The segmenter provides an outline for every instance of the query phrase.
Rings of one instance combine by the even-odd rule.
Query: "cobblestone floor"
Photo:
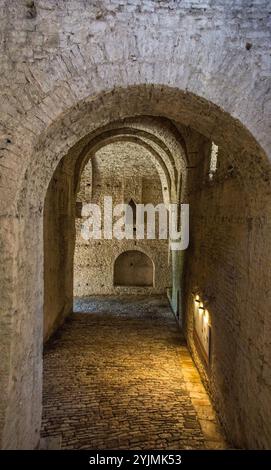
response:
[[[171,449],[226,448],[213,409],[170,310],[166,299],[159,297],[129,299],[101,298],[90,298],[75,301],[75,311],[52,339],[46,344],[44,356],[44,385],[42,434],[44,442],[54,442],[54,446],[66,449]]]

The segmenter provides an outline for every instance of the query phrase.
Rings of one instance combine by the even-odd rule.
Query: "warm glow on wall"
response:
[[[203,314],[205,309],[204,308],[202,302],[199,308],[199,314],[203,315],[201,314]]]
[[[194,299],[194,306],[195,304],[194,313],[194,331],[196,342],[205,359],[209,362],[210,346],[210,323],[209,325],[210,316],[208,310],[205,309],[204,304],[201,299],[199,294],[197,294]]]

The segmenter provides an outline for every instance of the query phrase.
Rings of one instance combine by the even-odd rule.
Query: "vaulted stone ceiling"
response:
[[[93,170],[105,176],[107,175],[111,175],[127,177],[137,176],[148,177],[154,177],[159,178],[156,168],[152,161],[150,154],[146,149],[137,143],[129,142],[117,142],[107,145],[98,150],[93,158]]]

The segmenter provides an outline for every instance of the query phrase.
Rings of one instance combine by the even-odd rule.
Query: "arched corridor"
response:
[[[41,436],[56,436],[56,447],[84,447],[147,446],[189,448],[225,446],[213,433],[213,424],[203,423],[205,412],[214,420],[213,406],[227,440],[233,448],[271,449],[271,341],[271,287],[271,227],[270,54],[270,7],[266,0],[228,2],[205,0],[127,2],[71,0],[65,3],[52,0],[14,1],[0,0],[2,31],[1,53],[0,192],[0,278],[1,300],[0,331],[0,449],[36,449],[41,447]],[[167,221],[174,210],[189,204],[189,242],[182,250],[173,248],[183,237],[162,237],[156,225],[151,238],[141,237],[139,227],[130,223],[131,238],[110,234],[107,197],[114,206],[128,203],[163,206]],[[114,264],[122,253],[143,253],[151,262],[142,267],[146,282],[127,283],[126,271],[121,267],[118,282],[114,282]],[[136,416],[122,423],[130,429],[128,443],[116,432],[117,440],[110,441],[115,414],[120,421],[130,402]],[[101,223],[90,222],[90,204],[96,204],[103,217]],[[157,422],[162,419],[161,432],[156,425],[150,429],[153,414]],[[141,427],[132,436],[131,420]],[[91,223],[96,229],[97,237],[89,237]],[[80,410],[83,403],[93,422]],[[79,413],[73,411],[80,394]],[[101,429],[101,440],[92,436]],[[143,442],[144,429],[151,436]],[[184,228],[180,215],[176,226]],[[209,410],[201,410],[201,400]],[[73,304],[81,306],[75,314]],[[156,408],[150,410],[150,399]]]

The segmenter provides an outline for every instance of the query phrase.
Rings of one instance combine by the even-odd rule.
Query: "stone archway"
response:
[[[270,448],[270,282],[270,170],[271,148],[270,115],[270,72],[268,49],[270,41],[269,2],[260,0],[241,9],[239,2],[177,2],[155,2],[143,9],[137,1],[127,9],[115,2],[84,2],[53,2],[49,9],[38,2],[12,2],[4,0],[2,9],[4,26],[1,56],[3,73],[1,77],[0,283],[1,291],[0,342],[1,352],[0,375],[0,439],[2,448],[34,448],[38,445],[41,414],[44,276],[43,271],[43,216],[46,193],[58,164],[68,155],[74,162],[96,133],[113,122],[141,116],[164,117],[182,135],[186,147],[188,174],[186,199],[191,203],[191,234],[186,266],[185,319],[187,337],[192,351],[226,428],[237,446]],[[197,287],[208,300],[213,332],[214,363],[208,373],[202,368],[193,345],[193,294]],[[219,166],[216,178],[211,183],[205,176],[209,161],[211,140],[219,147]],[[177,255],[172,264],[180,267],[186,261]]]
[[[236,245],[245,247],[236,257],[236,264],[241,263],[240,272],[246,273],[240,283],[236,297],[238,301],[230,313],[228,324],[234,326],[235,314],[248,329],[243,339],[249,337],[255,324],[247,316],[247,305],[254,305],[253,287],[256,281],[251,271],[257,271],[260,258],[264,272],[269,272],[265,255],[266,243],[264,249],[260,240],[268,240],[266,223],[264,218],[269,212],[268,190],[270,167],[265,154],[254,138],[242,124],[212,103],[187,92],[165,86],[139,85],[105,92],[97,97],[92,95],[66,110],[41,132],[35,147],[25,165],[22,179],[18,180],[16,191],[10,199],[9,211],[2,222],[4,254],[1,263],[4,267],[3,284],[6,293],[3,298],[3,308],[6,313],[1,321],[5,335],[5,348],[3,362],[4,389],[2,407],[3,447],[33,447],[38,443],[41,408],[41,374],[43,287],[43,208],[46,191],[57,165],[66,154],[73,163],[94,132],[113,121],[131,116],[150,115],[154,116],[161,115],[174,122],[178,130],[186,134],[188,145],[188,159],[192,163],[194,150],[190,139],[198,131],[204,142],[211,137],[220,148],[227,150],[227,162],[231,162],[235,170],[236,192],[242,195],[238,200],[238,206],[243,215],[240,226],[234,228],[226,219],[220,226],[222,231],[230,229],[232,245],[224,251],[222,244],[216,244],[216,253],[222,252],[226,263],[230,263],[230,256]],[[257,442],[257,427],[259,412],[254,396],[257,391],[256,371],[248,379],[252,385],[249,400],[251,407],[249,415],[241,406],[239,420],[229,407],[231,399],[241,400],[243,388],[248,389],[248,384],[239,383],[240,375],[236,379],[236,388],[231,390],[213,390],[215,400],[220,408],[226,427],[230,428],[235,440],[243,440],[248,443]],[[200,240],[205,235],[201,230],[199,211],[194,198],[192,198],[195,209],[192,220],[194,228],[192,238],[196,251],[192,254],[193,260],[187,274],[187,333],[189,338],[191,326],[191,300],[189,296],[196,281],[204,283],[206,275],[217,273],[221,277],[221,268],[213,257],[211,264],[213,271],[208,270],[208,258],[200,259]],[[239,364],[233,368],[230,364],[231,360],[220,346],[217,336],[216,353],[220,359],[213,372],[213,378],[224,376],[231,380],[235,372],[249,365],[255,370],[259,356],[239,357]],[[219,331],[223,331],[222,311],[229,305],[230,300],[225,297],[224,288],[234,282],[226,273],[223,281],[216,291],[218,296],[214,308],[221,313],[214,321]],[[261,312],[261,322],[268,322],[268,311],[259,291],[257,297],[257,310]],[[230,197],[223,207],[223,197],[219,205],[224,218],[224,208],[230,211],[230,217],[234,216],[236,207]],[[251,429],[245,437],[241,437],[243,430],[240,417],[246,422],[252,421]],[[231,335],[233,351],[237,349],[240,337],[235,326],[235,335]],[[199,260],[205,268],[201,272],[200,279],[195,280],[195,266]],[[209,220],[206,232],[212,242],[214,226]],[[248,260],[246,247],[248,243],[255,255]],[[200,189],[202,181],[199,176],[196,181]],[[223,298],[225,302],[223,309],[218,298]],[[21,340],[19,349],[16,342],[19,334]],[[253,238],[251,234],[251,218],[253,222]],[[208,153],[207,146],[204,152],[207,161]],[[209,217],[214,217],[215,207]],[[7,312],[13,311],[12,319]],[[18,373],[14,379],[14,369]],[[205,211],[203,202],[201,212]],[[19,403],[26,404],[20,408]]]

